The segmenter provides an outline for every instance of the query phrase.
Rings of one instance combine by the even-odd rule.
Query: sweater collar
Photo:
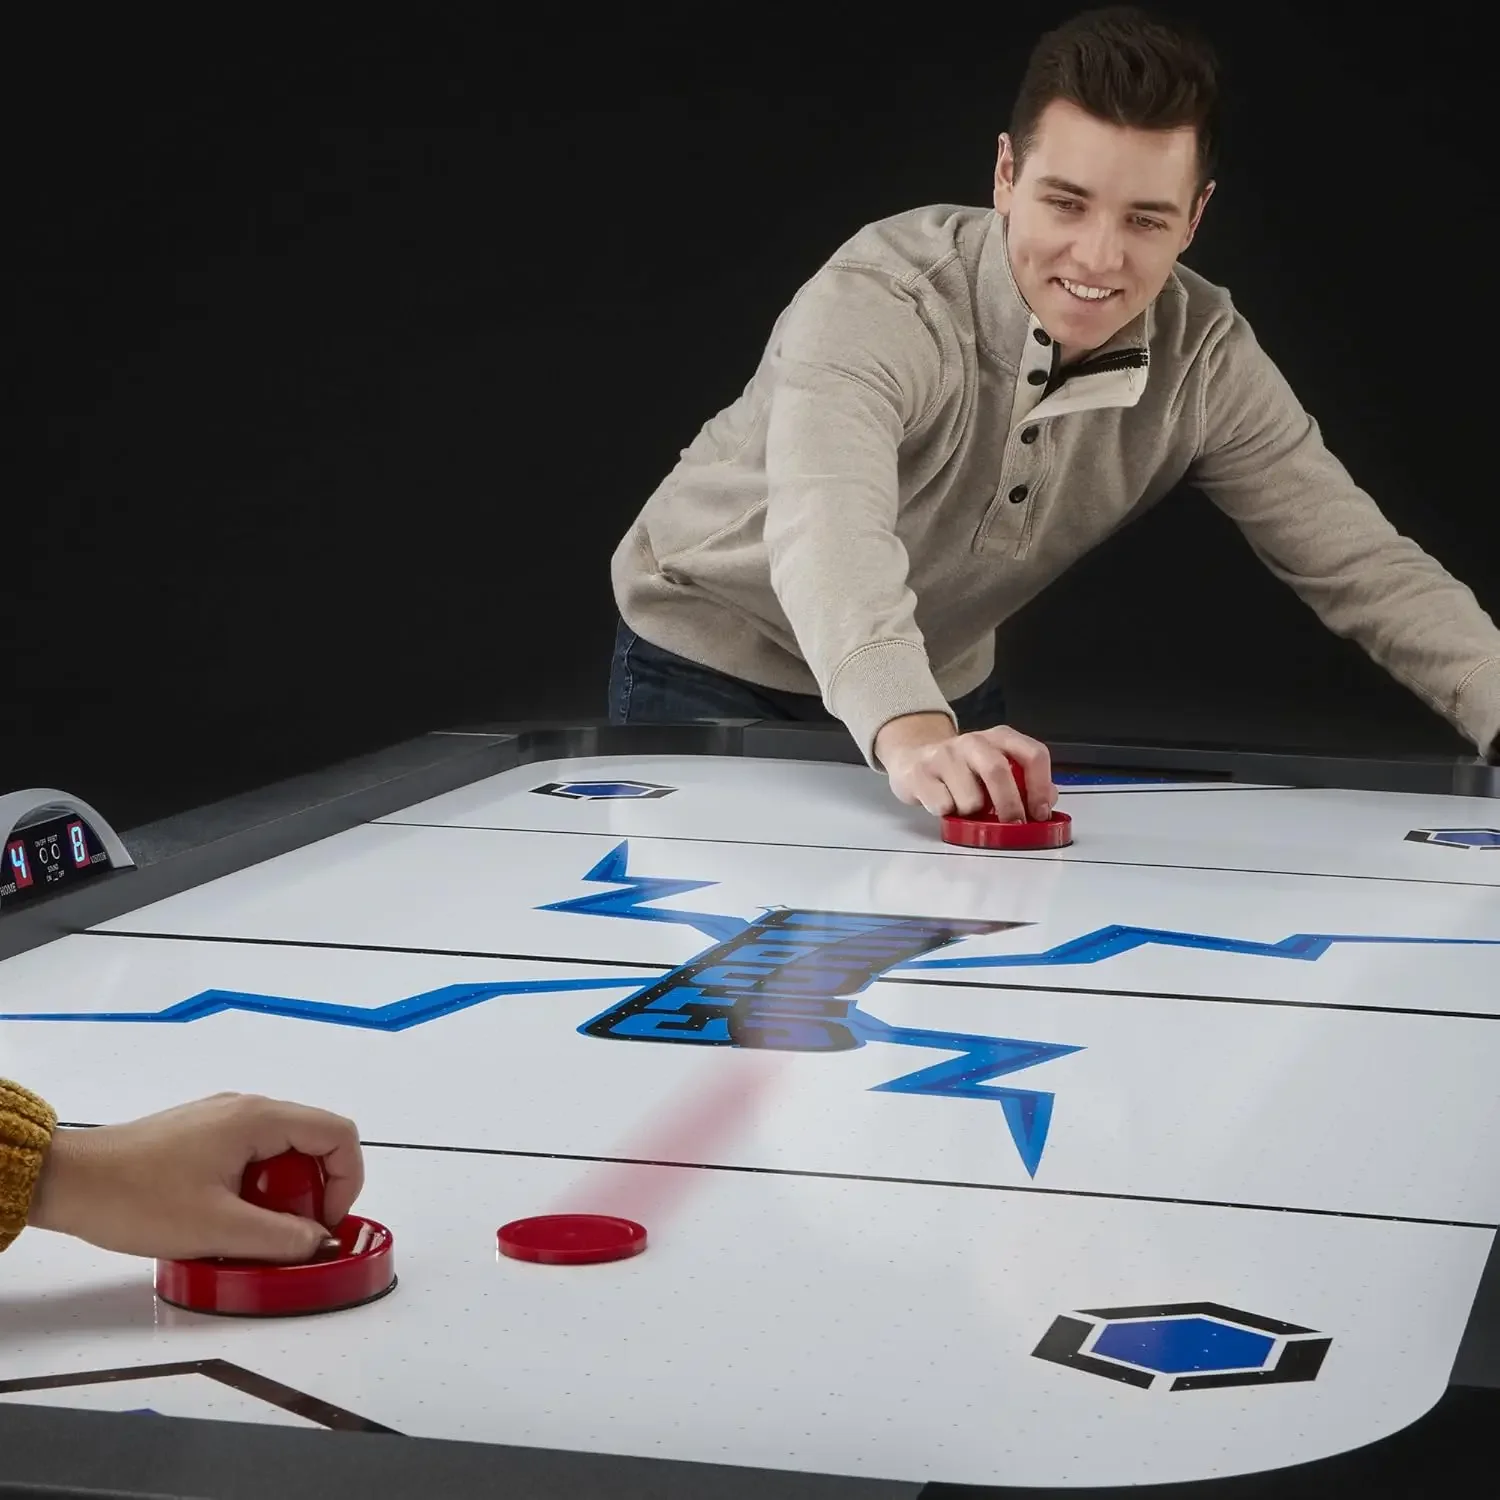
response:
[[[1029,307],[1014,278],[1008,250],[1008,220],[993,210],[987,220],[976,273],[976,336],[982,351],[1016,376],[1016,420],[1094,408],[1135,406],[1144,392],[1149,370],[1154,301],[1064,376],[1056,367],[1056,348]]]

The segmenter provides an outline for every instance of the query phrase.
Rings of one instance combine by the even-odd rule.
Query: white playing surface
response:
[[[324,1317],[246,1322],[191,1315],[155,1303],[148,1264],[30,1231],[0,1261],[0,1383],[0,1398],[303,1424],[310,1419],[198,1374],[90,1380],[90,1374],[216,1359],[400,1433],[921,1480],[1067,1486],[1181,1481],[1288,1465],[1370,1443],[1417,1420],[1442,1396],[1500,1214],[1500,853],[1410,842],[1410,829],[1492,827],[1495,804],[1476,799],[1201,786],[1064,789],[1077,840],[1067,851],[1012,856],[953,849],[864,768],[703,758],[643,758],[525,766],[0,964],[0,1073],[44,1093],[69,1121],[108,1123],[226,1088],[297,1098],[355,1116],[368,1146],[363,1211],[393,1228],[400,1286],[379,1303]],[[578,1029],[775,907],[1025,924],[951,942],[845,995],[899,1037],[827,1054],[589,1037]],[[1172,1391],[1172,1372],[1144,1388],[1033,1354],[1057,1318],[1092,1310],[1208,1302],[1331,1339],[1316,1380]],[[911,1042],[923,1031],[1077,1048],[979,1085],[1052,1095],[1050,1127],[1032,1173],[996,1097],[882,1089],[965,1054],[961,1043]],[[554,1270],[498,1257],[494,1230],[508,1219],[563,1208],[638,1216],[652,1235],[647,1254],[623,1264]],[[674,788],[661,799],[570,800],[534,792],[548,782],[623,778]],[[465,990],[465,1004],[398,1030],[366,1024],[382,1006]],[[215,992],[220,1008],[186,1021],[131,1021]],[[593,896],[616,909],[543,910]]]

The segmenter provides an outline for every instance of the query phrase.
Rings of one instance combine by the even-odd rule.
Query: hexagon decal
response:
[[[1033,1352],[1034,1357],[1145,1389],[1185,1391],[1315,1380],[1332,1340],[1314,1330],[1213,1303],[1203,1302],[1081,1311],[1057,1317]]]
[[[548,783],[532,789],[535,794],[578,800],[645,800],[662,798],[676,791],[673,787],[634,780],[574,780]]]
[[[1444,847],[1471,850],[1500,849],[1500,830],[1480,828],[1458,829],[1430,829],[1413,830],[1406,835],[1406,840]]]

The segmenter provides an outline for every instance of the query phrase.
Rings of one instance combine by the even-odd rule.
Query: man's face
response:
[[[995,208],[1009,219],[1008,244],[1014,277],[1032,312],[1070,360],[1101,345],[1144,309],[1161,290],[1178,256],[1190,245],[1213,183],[1194,199],[1198,170],[1194,130],[1146,131],[1112,125],[1060,99],[1042,113],[1034,146],[1017,173],[1010,137],[1002,134],[995,183]]]

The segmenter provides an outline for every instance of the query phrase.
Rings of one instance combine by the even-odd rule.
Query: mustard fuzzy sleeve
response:
[[[16,1084],[0,1078],[0,1253],[7,1249],[24,1228],[29,1215],[33,1192],[57,1123],[56,1112],[42,1099]]]

